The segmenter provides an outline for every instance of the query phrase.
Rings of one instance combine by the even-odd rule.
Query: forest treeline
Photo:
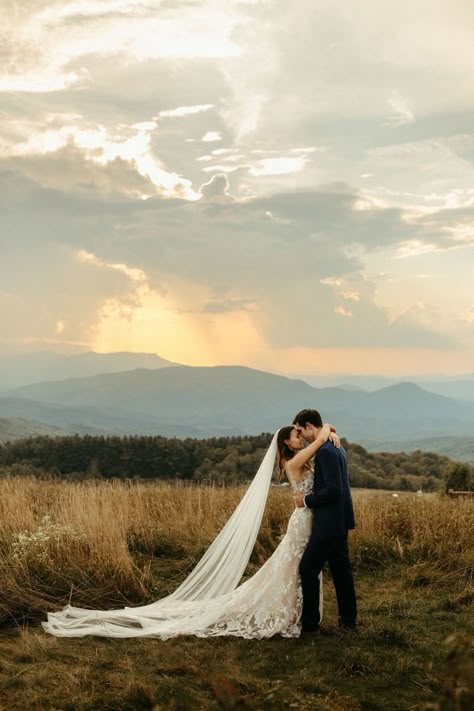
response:
[[[263,433],[257,436],[218,437],[206,439],[181,439],[156,436],[105,436],[79,435],[53,438],[42,436],[0,444],[0,475],[31,475],[47,478],[52,476],[70,479],[103,478],[177,479],[199,482],[237,483],[253,477],[271,440],[271,434]],[[448,457],[424,451],[393,453],[370,453],[362,446],[342,441],[348,452],[351,479],[353,486],[413,491],[421,488],[425,491],[434,491],[443,489],[455,465]],[[461,464],[468,489],[472,484],[472,468]]]

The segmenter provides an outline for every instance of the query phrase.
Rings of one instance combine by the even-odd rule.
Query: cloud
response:
[[[91,253],[84,250],[79,250],[75,256],[77,261],[81,263],[95,266],[113,270],[124,274],[133,282],[146,284],[148,280],[145,272],[141,269],[135,268],[131,268],[124,264],[120,264],[108,263]]]
[[[387,101],[393,113],[391,115],[388,122],[389,125],[400,126],[412,123],[415,119],[415,117],[408,100],[402,96],[397,90],[392,90],[392,91]]]
[[[402,258],[422,255],[427,253],[439,251],[439,247],[431,243],[420,241],[422,240],[407,240],[399,243],[397,250],[397,257]]]
[[[222,139],[220,132],[214,131],[207,131],[201,139],[202,142],[212,142],[221,141]]]
[[[71,249],[60,243],[57,232],[49,242],[42,236],[41,245],[35,245],[33,240],[28,246],[29,260],[25,260],[21,245],[2,250],[9,266],[15,272],[9,275],[7,269],[1,268],[2,281],[9,284],[13,295],[8,309],[1,309],[0,322],[4,340],[19,343],[49,343],[76,344],[86,348],[90,344],[97,326],[100,307],[110,298],[117,298],[123,303],[135,304],[135,298],[125,276],[117,271],[84,273],[84,267],[75,260]],[[62,228],[67,230],[67,221],[63,220]],[[54,231],[50,222],[48,232]],[[36,229],[35,238],[39,236]]]
[[[358,197],[346,187],[289,193],[245,200],[225,199],[228,186],[226,176],[215,176],[201,188],[201,201],[169,200],[155,196],[144,202],[124,197],[116,198],[114,203],[106,203],[96,195],[93,203],[88,195],[76,198],[76,206],[57,193],[48,199],[55,211],[55,224],[48,219],[49,234],[41,239],[41,250],[50,242],[51,248],[66,230],[73,254],[77,267],[92,267],[84,283],[100,283],[100,290],[92,288],[89,295],[96,294],[95,314],[99,313],[105,301],[133,314],[142,300],[140,288],[160,294],[170,309],[178,308],[185,312],[198,311],[215,314],[248,309],[256,328],[272,347],[348,345],[365,346],[406,344],[408,337],[414,345],[441,344],[444,338],[424,324],[417,327],[414,320],[391,322],[389,313],[375,304],[375,284],[363,276],[360,259],[344,255],[344,247],[355,239],[370,249],[382,226],[390,225],[388,244],[396,245],[412,227],[406,225],[397,211],[378,209],[361,213],[352,208]],[[293,316],[308,299],[315,304],[316,327],[308,328]],[[61,313],[54,313],[53,327],[59,319],[68,325],[73,321],[63,302]],[[10,229],[18,230],[24,218],[10,210]],[[45,194],[35,187],[29,199],[41,202],[46,210]],[[56,289],[52,289],[50,298],[45,291],[41,299],[55,301]],[[36,248],[31,240],[30,246],[33,262]],[[113,275],[126,281],[110,282]],[[334,319],[324,317],[336,311]],[[86,237],[83,224],[88,224]]]
[[[191,181],[173,172],[165,170],[158,158],[154,155],[151,145],[151,134],[158,125],[152,121],[141,121],[128,126],[123,124],[113,130],[108,130],[103,126],[90,124],[84,121],[81,116],[73,114],[64,116],[61,128],[55,125],[59,119],[58,115],[54,114],[46,118],[50,126],[45,129],[28,122],[16,126],[16,139],[7,135],[0,148],[0,154],[6,157],[25,157],[23,163],[30,175],[35,171],[30,168],[41,161],[45,165],[53,165],[64,161],[70,163],[77,162],[79,171],[74,169],[69,175],[70,185],[72,175],[80,171],[81,164],[88,163],[103,166],[116,162],[117,167],[128,163],[128,173],[136,172],[131,181],[134,186],[150,181],[155,188],[152,193],[160,192],[165,195],[171,196],[176,194],[189,199],[197,199],[197,194],[192,190]],[[52,161],[38,160],[49,154],[53,154]],[[90,166],[89,171],[98,177],[101,173]],[[28,139],[21,142],[20,136],[28,133]],[[150,192],[148,188],[140,197],[148,197]],[[114,173],[113,169],[104,173]]]
[[[346,317],[351,317],[353,316],[352,312],[348,310],[344,307],[343,306],[339,306],[334,309],[335,313],[341,316]]]
[[[225,299],[218,299],[205,303],[202,308],[202,312],[207,313],[219,314],[220,313],[226,313],[238,311],[250,311],[255,305],[252,299],[236,298],[227,298]]]
[[[273,352],[319,348],[446,348],[468,342],[466,321],[452,315],[470,313],[467,266],[474,241],[474,141],[471,100],[474,90],[471,2],[420,3],[361,2],[337,6],[329,2],[272,3],[229,0],[225,8],[212,0],[60,0],[27,0],[1,8],[3,60],[1,70],[0,161],[2,265],[2,299],[11,305],[1,324],[9,337],[92,343],[101,329],[127,344],[135,333],[172,333],[177,344],[187,329],[212,358],[212,338],[231,358],[230,334],[240,328],[256,352],[264,344]]]
[[[209,111],[211,108],[215,108],[213,104],[203,104],[199,105],[189,106],[184,106],[178,107],[174,109],[160,111],[157,118],[180,118],[186,116]]]
[[[89,159],[84,151],[72,144],[69,144],[51,153],[8,158],[0,162],[3,170],[12,170],[34,181],[44,187],[62,191],[68,191],[86,193],[98,192],[106,195],[115,194],[123,194],[136,199],[156,195],[159,191],[157,187],[148,176],[139,174],[136,165],[119,157],[109,161],[105,164]]]
[[[360,301],[360,295],[355,291],[345,291],[341,293],[344,300],[352,301],[356,301],[356,302]]]
[[[474,324],[474,305],[472,305],[468,310],[465,315],[464,320],[470,324]]]
[[[300,157],[296,158],[292,157],[281,157],[279,158],[271,158],[263,159],[254,164],[250,169],[250,174],[254,176],[275,175],[298,172],[302,170],[306,162],[306,157]]]
[[[226,174],[219,174],[219,173],[212,176],[212,178],[207,182],[201,185],[199,192],[204,200],[228,199],[232,199],[228,192],[229,188],[229,183]]]

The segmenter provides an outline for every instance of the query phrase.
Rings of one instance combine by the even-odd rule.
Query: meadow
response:
[[[39,624],[47,612],[67,604],[101,609],[148,603],[171,592],[189,572],[237,504],[246,487],[110,480],[67,481],[9,477],[0,480],[0,709],[217,709],[221,708],[368,709],[469,709],[474,701],[473,645],[474,553],[474,503],[467,499],[453,500],[440,494],[423,494],[353,490],[358,526],[350,537],[362,628],[357,633],[345,634],[338,632],[334,592],[328,574],[325,579],[324,635],[316,640],[276,638],[258,642],[235,639],[201,640],[187,637],[161,642],[157,640],[58,639],[45,634]],[[293,505],[288,487],[272,487],[262,525],[246,574],[251,575],[278,545]]]

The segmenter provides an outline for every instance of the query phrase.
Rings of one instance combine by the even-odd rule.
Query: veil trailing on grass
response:
[[[250,558],[259,530],[271,482],[277,447],[277,431],[254,478],[237,508],[196,566],[174,593],[160,600],[145,606],[103,611],[67,606],[60,612],[48,614],[48,622],[41,623],[47,632],[57,636],[84,636],[89,634],[114,637],[152,636],[164,639],[179,634],[192,634],[205,637],[206,632],[225,611],[232,593],[236,589]]]

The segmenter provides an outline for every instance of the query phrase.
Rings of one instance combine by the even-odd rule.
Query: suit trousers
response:
[[[319,627],[320,619],[319,607],[320,597],[319,575],[326,561],[329,565],[335,588],[339,617],[339,624],[345,626],[355,626],[357,615],[356,596],[354,586],[351,563],[349,558],[348,539],[347,533],[346,535],[321,541],[311,535],[299,565],[303,597],[302,624],[303,631],[311,631]]]

